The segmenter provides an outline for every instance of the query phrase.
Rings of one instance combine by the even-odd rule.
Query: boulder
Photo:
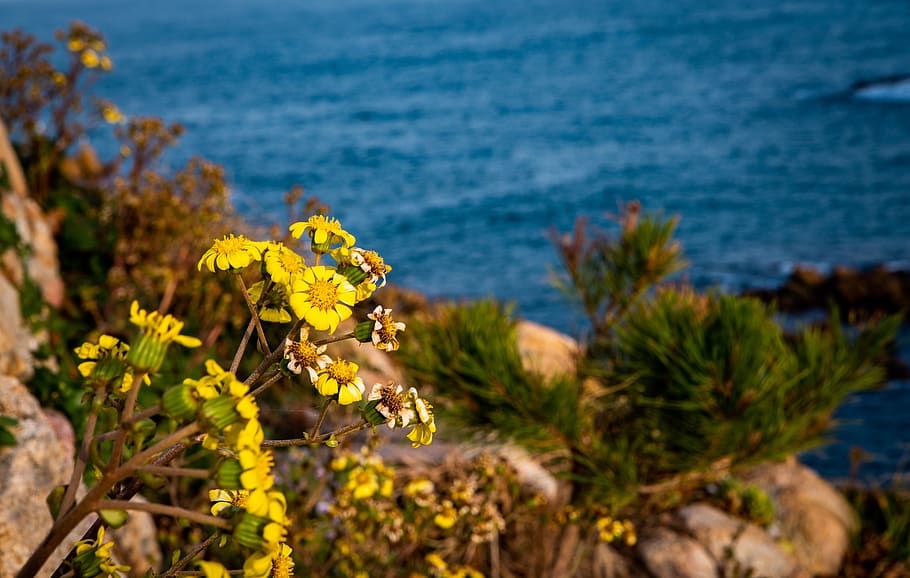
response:
[[[561,374],[574,373],[579,352],[579,345],[574,339],[548,327],[530,321],[522,320],[517,323],[517,345],[524,367],[528,371],[537,373],[547,378],[552,378]]]
[[[0,542],[3,554],[0,558],[0,578],[12,577],[48,532],[52,523],[52,518],[45,501],[46,497],[54,487],[68,482],[73,466],[74,448],[60,439],[36,400],[16,378],[0,375],[0,414],[16,418],[19,424],[10,429],[16,438],[16,445],[0,448],[0,504]]]
[[[788,554],[760,527],[732,516],[710,505],[703,503],[695,503],[681,509],[677,514],[682,526],[705,547],[719,566],[726,569],[725,575],[737,575],[770,576],[783,578],[800,576],[800,569],[792,557]]]
[[[650,574],[655,578],[718,578],[718,569],[715,561],[704,547],[698,541],[664,527],[660,527],[642,536],[637,549],[638,554]]]
[[[785,462],[764,464],[751,469],[739,477],[745,482],[757,486],[767,493],[775,505],[775,524],[779,529],[781,539],[790,545],[795,561],[814,575],[827,576],[837,575],[849,547],[851,535],[859,529],[855,514],[846,499],[832,486],[810,469],[791,459]]]

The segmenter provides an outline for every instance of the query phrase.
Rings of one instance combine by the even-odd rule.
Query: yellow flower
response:
[[[237,490],[211,489],[209,492],[209,499],[213,503],[210,510],[213,516],[219,516],[222,512],[229,513],[234,509],[245,509],[246,502],[250,491],[241,489]]]
[[[261,299],[261,294],[265,285],[264,281],[258,281],[251,286],[248,290],[249,296],[252,302],[260,306],[259,315],[260,319],[267,322],[284,323],[292,321],[292,317],[285,307],[288,305],[288,300],[285,286],[272,284],[271,288],[265,299]]]
[[[350,316],[352,312],[351,307],[355,304],[356,291],[347,279],[336,272],[334,268],[322,266],[314,266],[305,270],[302,276],[293,281],[293,289],[289,299],[290,305],[297,317],[304,320],[318,330],[327,330],[333,334],[339,323]]]
[[[200,346],[202,342],[197,338],[179,334],[185,324],[170,315],[162,315],[156,311],[149,313],[140,308],[137,301],[132,301],[130,315],[130,322],[142,329],[144,335],[148,335],[160,342],[167,344],[175,342],[186,347],[192,348]]]
[[[352,248],[349,257],[351,264],[358,267],[368,274],[368,282],[375,283],[380,280],[378,287],[383,287],[386,283],[386,274],[392,270],[391,266],[386,265],[383,259],[377,252],[358,248]]]
[[[343,405],[348,405],[362,399],[365,387],[361,378],[356,374],[359,368],[357,364],[340,359],[338,359],[323,370],[319,375],[315,385],[320,394],[326,396],[338,395],[338,404]]]
[[[231,576],[225,567],[221,564],[217,562],[202,561],[198,561],[194,564],[204,573],[205,578],[231,578]]]
[[[263,258],[266,266],[266,271],[271,277],[274,282],[278,284],[290,285],[292,279],[297,276],[302,275],[306,267],[303,258],[291,249],[280,243],[273,243],[269,242]]]
[[[377,493],[380,489],[379,482],[376,473],[373,469],[359,465],[351,470],[346,486],[347,490],[352,492],[353,498],[359,500],[371,497]]]
[[[287,578],[293,575],[294,562],[291,556],[292,550],[287,544],[281,543],[280,545],[265,552],[258,552],[250,556],[245,562],[243,567],[244,573],[244,578]]]
[[[304,233],[308,234],[315,248],[326,249],[319,252],[327,252],[327,245],[340,243],[346,247],[352,247],[356,241],[352,235],[341,228],[340,222],[334,218],[327,218],[322,215],[313,215],[307,221],[295,222],[289,228],[292,236],[299,239]]]
[[[399,343],[396,336],[399,331],[404,331],[406,327],[405,323],[394,321],[391,316],[391,309],[384,309],[381,305],[377,305],[373,312],[366,316],[375,322],[371,336],[372,343],[377,349],[389,352],[399,349]]]
[[[236,236],[231,234],[219,239],[214,240],[213,246],[204,253],[197,264],[197,269],[201,271],[204,264],[211,273],[220,270],[229,271],[235,271],[243,269],[255,261],[260,261],[262,257],[263,244],[246,239],[243,235]]]
[[[124,121],[124,116],[114,105],[109,105],[102,108],[102,116],[105,121],[110,124],[118,124]]]
[[[274,466],[274,460],[271,450],[264,450],[248,448],[238,451],[238,460],[243,470],[240,476],[240,480],[243,487],[248,490],[268,490],[272,488],[274,484],[274,478],[271,473]]]
[[[112,61],[110,57],[105,55],[100,58],[100,65],[103,70],[108,71],[112,70],[113,66]]]
[[[451,501],[445,500],[443,503],[441,510],[434,518],[434,523],[439,527],[443,529],[450,529],[457,521],[458,514]]]
[[[95,51],[91,49],[87,49],[82,52],[80,58],[83,65],[87,68],[94,68],[98,67],[100,63],[100,59],[98,55]]]
[[[409,406],[408,400],[403,391],[402,385],[392,383],[391,381],[386,384],[374,384],[368,397],[368,401],[377,401],[375,408],[382,416],[388,419],[387,424],[391,430],[397,425],[401,427],[406,427],[414,417],[414,412]]]
[[[441,571],[447,569],[448,565],[442,558],[442,557],[435,553],[431,553],[426,556],[425,560],[433,569]]]
[[[413,402],[416,415],[418,421],[407,437],[411,442],[412,447],[416,448],[422,445],[429,445],[432,441],[433,435],[436,431],[435,419],[432,410],[432,405],[428,402],[418,396],[416,389],[412,387],[409,391],[409,397]]]
[[[288,369],[298,375],[305,369],[308,373],[312,384],[316,384],[318,377],[317,371],[325,369],[332,361],[330,357],[324,354],[327,345],[316,346],[308,340],[309,329],[305,327],[301,329],[300,341],[293,341],[286,339],[284,359],[288,360]]]
[[[278,538],[279,534],[286,533],[285,527],[290,523],[286,516],[287,506],[286,498],[282,492],[276,490],[266,491],[262,489],[257,489],[251,493],[247,501],[247,511],[254,515],[271,520],[277,527],[265,527],[263,537],[268,541],[276,544],[283,541],[283,537]]]
[[[70,38],[67,44],[67,49],[72,52],[78,52],[85,48],[85,43],[81,39],[77,38]]]
[[[67,79],[65,75],[59,71],[55,71],[52,76],[52,79],[55,84],[59,86],[65,86],[67,83]]]
[[[130,566],[116,565],[111,558],[111,551],[114,546],[113,541],[104,542],[104,526],[101,526],[98,530],[95,540],[88,539],[77,542],[75,546],[75,556],[72,564],[78,575],[87,578],[93,578],[99,576],[119,576],[121,572],[129,572]]]

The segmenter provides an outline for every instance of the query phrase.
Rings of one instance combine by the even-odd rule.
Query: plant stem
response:
[[[80,450],[76,457],[74,468],[64,495],[58,515],[62,515],[68,511],[74,504],[77,490],[83,475],[88,458],[89,449],[92,442],[94,431],[97,423],[98,413],[93,406],[98,396],[97,390],[90,404],[91,410],[87,417],[85,433]]]
[[[262,393],[274,384],[278,382],[283,376],[280,372],[276,372],[273,376],[269,377],[264,383],[250,393],[250,395],[254,397]]]
[[[180,476],[207,479],[211,477],[211,473],[208,469],[192,468],[187,468],[164,466],[147,465],[138,467],[136,471],[161,476]]]
[[[108,470],[112,471],[119,467],[121,461],[123,449],[129,433],[128,427],[133,415],[143,377],[145,372],[138,372],[133,375],[133,380],[124,405],[123,411],[120,417],[120,433],[115,440],[110,459],[108,463]]]
[[[249,340],[255,328],[255,314],[250,320],[250,321],[239,345],[231,364],[230,369],[231,373],[236,373],[243,356],[248,345]]]
[[[331,404],[333,400],[331,398],[327,398],[323,404],[316,422],[312,431],[309,438],[314,438],[319,435],[319,430],[326,416],[328,409]]]
[[[349,425],[332,432],[313,438],[298,438],[282,440],[266,440],[261,443],[262,447],[291,447],[298,446],[317,445],[329,440],[332,436],[339,437],[351,434],[369,427],[369,423],[365,418],[360,422]]]
[[[103,510],[107,509],[116,510],[133,510],[165,515],[175,518],[180,518],[195,522],[228,530],[232,527],[229,520],[175,506],[146,502],[135,502],[127,500],[100,500],[97,505],[96,510]]]
[[[280,360],[284,356],[284,351],[282,347],[278,347],[276,350],[269,353],[250,375],[242,382],[247,385],[251,385],[263,375],[267,369]],[[303,320],[298,320],[287,334],[286,339],[291,339],[291,336],[298,332],[303,323]]]
[[[348,339],[355,337],[355,333],[351,332],[338,336],[334,336],[322,339],[317,341],[312,344],[318,347],[319,346],[324,345]]]
[[[268,355],[270,351],[264,331],[261,325],[259,316],[255,305],[250,298],[248,291],[241,275],[237,272],[236,277],[241,288],[241,292],[255,323],[263,353]]]
[[[161,575],[161,578],[165,578],[177,575],[178,572],[197,556],[205,550],[217,539],[222,535],[220,532],[215,532],[205,540],[196,546],[185,556],[168,569],[165,573]]]

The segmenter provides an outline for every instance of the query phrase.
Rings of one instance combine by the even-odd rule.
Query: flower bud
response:
[[[235,528],[233,535],[236,542],[242,546],[254,549],[262,549],[265,543],[262,533],[265,526],[271,523],[271,519],[251,514],[247,512],[243,516]]]
[[[127,356],[126,360],[135,370],[142,372],[153,373],[157,371],[163,363],[167,349],[167,344],[146,333],[139,335],[138,341],[130,350]]]
[[[357,340],[362,343],[371,343],[372,339],[372,335],[376,321],[371,320],[367,320],[358,323],[355,327],[354,331],[354,335]]]
[[[162,406],[166,414],[176,419],[183,421],[187,421],[193,418],[196,414],[199,403],[193,394],[192,389],[189,385],[181,384],[173,387],[167,390],[162,397]]]
[[[237,412],[235,407],[236,400],[227,396],[220,396],[205,401],[202,405],[200,418],[205,424],[214,428],[219,432],[223,431],[225,427],[240,420],[241,416]]]
[[[343,265],[337,269],[337,272],[346,277],[349,281],[355,287],[363,282],[369,274],[361,268],[349,265]]]
[[[241,464],[236,460],[229,460],[222,463],[218,469],[215,476],[215,485],[221,488],[232,490],[237,490],[242,488],[240,477],[243,471]]]

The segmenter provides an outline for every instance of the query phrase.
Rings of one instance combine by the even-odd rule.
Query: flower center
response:
[[[404,406],[404,400],[393,385],[385,385],[380,390],[380,397],[378,405],[382,406],[386,409],[387,417],[390,417],[399,415]]]
[[[337,304],[338,298],[338,286],[329,281],[317,278],[308,291],[309,299],[313,306],[318,309],[324,311],[329,311]]]
[[[279,257],[279,261],[285,270],[291,273],[297,273],[303,270],[303,264],[297,257],[289,252],[282,251]]]
[[[245,509],[248,496],[248,493],[245,491],[239,491],[232,497],[231,504],[236,507]]]
[[[291,558],[287,556],[278,556],[273,562],[272,571],[271,575],[275,578],[288,578],[292,575],[291,571],[293,567],[293,562]]]
[[[239,252],[244,250],[245,240],[243,237],[235,237],[232,233],[230,236],[220,240],[215,240],[213,244],[213,249],[216,253],[229,254]]]
[[[377,331],[380,338],[381,342],[386,343],[391,342],[395,337],[398,331],[390,316],[384,315],[377,320],[380,322],[381,326]]]
[[[287,347],[287,353],[296,361],[300,364],[305,366],[315,364],[318,356],[316,346],[307,341],[308,342],[291,342]]]
[[[340,384],[347,384],[353,382],[356,376],[356,372],[351,364],[342,360],[338,360],[327,368],[327,371],[330,377]]]

